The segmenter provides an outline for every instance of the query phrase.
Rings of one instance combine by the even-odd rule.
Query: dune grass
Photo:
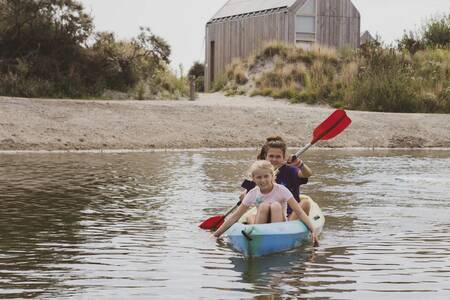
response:
[[[222,90],[229,95],[241,94],[269,96],[275,98],[286,98],[294,103],[323,104],[351,109],[390,112],[415,112],[450,113],[450,48],[426,48],[413,53],[383,46],[378,43],[370,43],[358,50],[346,49],[336,50],[324,47],[315,47],[309,50],[305,50],[281,43],[271,42],[246,60],[236,60],[228,67],[225,75],[216,83],[215,90]]]

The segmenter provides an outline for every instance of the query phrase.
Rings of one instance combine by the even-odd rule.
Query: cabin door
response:
[[[215,73],[214,75],[215,65],[215,41],[211,41],[210,46],[210,65],[209,63],[210,71],[210,82],[213,83],[215,79]]]

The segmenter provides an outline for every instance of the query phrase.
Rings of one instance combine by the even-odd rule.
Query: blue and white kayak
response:
[[[252,225],[247,225],[242,223],[247,215],[256,213],[254,208],[248,212],[241,218],[239,222],[230,227],[225,233],[229,243],[233,249],[241,253],[246,257],[258,257],[290,250],[299,246],[303,243],[310,240],[310,235],[309,231],[304,223],[300,221],[294,221],[275,223]],[[302,195],[302,199],[308,198],[311,202],[311,207],[309,217],[318,235],[322,231],[325,221],[324,216],[319,206],[307,196]]]

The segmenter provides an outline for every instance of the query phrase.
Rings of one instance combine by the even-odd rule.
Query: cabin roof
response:
[[[275,9],[282,8],[286,8],[292,6],[298,0],[230,0],[212,17],[211,21],[213,20],[240,15],[254,12],[258,12]]]

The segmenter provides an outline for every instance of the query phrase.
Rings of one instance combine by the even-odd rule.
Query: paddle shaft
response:
[[[237,208],[242,202],[242,201],[241,199],[238,203],[224,214],[223,218],[225,218]]]
[[[215,230],[217,229],[217,225],[219,224],[230,214],[242,203],[242,201],[241,199],[238,203],[229,210],[218,220],[210,227],[213,228]]]
[[[301,149],[295,153],[293,158],[297,158],[299,157],[305,152],[312,146],[314,145],[311,143],[310,143],[306,145]]]

